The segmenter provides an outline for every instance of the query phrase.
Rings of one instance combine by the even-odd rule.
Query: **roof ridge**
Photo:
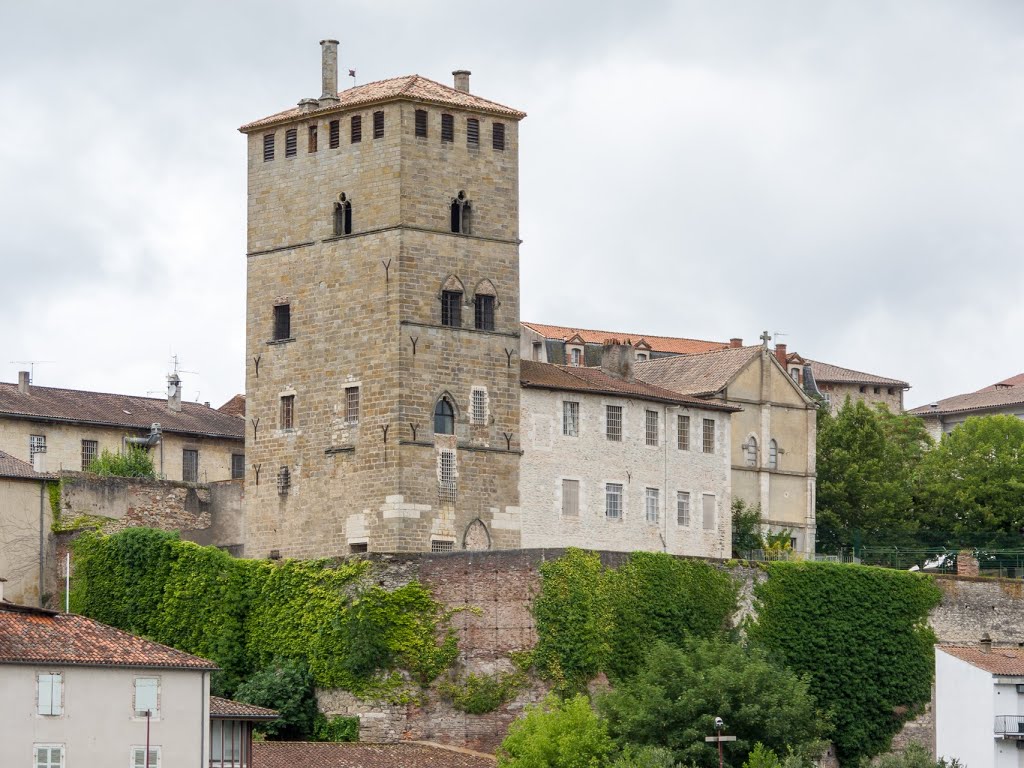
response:
[[[521,320],[520,323],[529,327],[536,326],[556,327],[571,330],[577,333],[581,331],[591,333],[608,333],[610,338],[620,337],[627,338],[635,338],[639,340],[654,339],[665,339],[727,345],[729,342],[718,341],[691,337],[675,336],[656,334],[643,334],[583,327],[546,323],[541,323]]]
[[[81,394],[128,398],[166,404],[167,399],[149,396],[79,389],[74,389],[62,387],[53,387],[31,384],[28,396],[32,396],[32,390],[39,389],[55,392],[63,392]],[[188,405],[215,411],[216,409],[196,401],[183,400],[181,402],[182,406]],[[19,384],[10,382],[0,382],[0,387],[4,386],[18,388]]]

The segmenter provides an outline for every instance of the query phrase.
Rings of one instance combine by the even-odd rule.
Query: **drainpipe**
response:
[[[44,500],[47,495],[47,482],[43,480],[40,486],[39,532],[39,574],[38,591],[39,607],[44,607],[43,602],[45,571],[45,507]]]
[[[663,428],[664,432],[663,447],[664,478],[663,485],[665,492],[664,500],[663,531],[662,539],[664,552],[668,552],[667,538],[669,510],[669,505],[670,491],[668,485],[668,466],[669,434],[668,405],[663,405]]]

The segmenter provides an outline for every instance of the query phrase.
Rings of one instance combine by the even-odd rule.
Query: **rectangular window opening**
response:
[[[690,450],[690,415],[679,415],[677,418],[677,448],[680,450]]]
[[[659,519],[660,497],[660,489],[647,487],[645,493],[645,505],[646,519],[648,523],[657,523]]]
[[[463,294],[458,291],[442,291],[441,314],[441,324],[445,326],[457,327],[461,327],[461,307]]]
[[[346,424],[352,425],[358,423],[359,419],[360,393],[360,388],[356,386],[345,388],[345,418]]]
[[[244,479],[245,475],[245,458],[244,454],[232,454],[231,459],[231,479]]]
[[[286,129],[286,157],[294,157],[297,153],[297,129]]]
[[[384,111],[380,110],[373,113],[373,139],[379,139],[384,137]]]
[[[361,142],[361,115],[356,115],[351,117],[350,126],[350,141],[352,144]]]
[[[703,494],[703,528],[706,530],[714,530],[715,526],[716,510],[716,497],[712,494]]]
[[[426,110],[421,110],[417,109],[415,112],[415,137],[428,138],[428,114]]]
[[[492,127],[492,147],[494,150],[503,151],[505,148],[505,126],[503,123],[495,122]]]
[[[677,494],[677,526],[688,527],[690,524],[690,492],[679,491]]]
[[[87,471],[92,462],[99,456],[98,441],[83,439],[81,442],[81,448],[82,470]]]
[[[155,719],[159,718],[159,679],[154,677],[135,677],[134,682],[134,709],[136,717],[145,717],[148,711],[150,717]]]
[[[562,479],[562,516],[577,517],[579,514],[579,480]]]
[[[579,433],[579,402],[573,401],[563,401],[563,436],[578,437]]]
[[[473,425],[485,425],[487,414],[487,393],[486,389],[478,389],[472,389],[471,402],[471,413]]]
[[[37,673],[37,714],[45,716],[60,716],[63,711],[63,686],[62,673]]]
[[[280,429],[287,430],[294,428],[294,417],[295,395],[286,395],[280,397]]]
[[[454,541],[450,540],[431,539],[431,553],[449,553],[454,551]]]
[[[454,504],[457,498],[456,475],[456,464],[455,451],[448,449],[440,451],[438,456],[439,500],[443,503]]]
[[[609,405],[606,408],[606,436],[609,441],[622,441],[622,407]]]
[[[308,127],[308,153],[314,153],[318,151],[318,126],[314,124]]]
[[[704,453],[715,453],[715,423],[713,419],[703,419],[703,431],[702,448]]]
[[[368,542],[357,542],[355,543],[349,543],[349,552],[353,554],[362,553],[368,552]]]
[[[291,338],[290,319],[290,304],[281,304],[273,306],[273,340],[285,340]]]
[[[34,760],[34,768],[64,768],[64,745],[52,744],[33,744]]]
[[[159,768],[160,756],[160,747],[151,746],[149,749],[148,766],[145,746],[132,746],[132,768]]]
[[[442,114],[441,119],[441,143],[452,143],[454,140],[454,120],[452,114]]]
[[[658,446],[659,442],[658,435],[659,421],[658,417],[659,415],[657,411],[645,410],[645,437],[646,445],[651,446]]]
[[[471,147],[479,147],[479,120],[475,118],[467,118],[467,145]]]
[[[183,449],[182,460],[183,467],[182,474],[182,478],[184,482],[199,482],[199,449]]]
[[[494,296],[479,294],[475,296],[474,307],[474,312],[475,328],[479,330],[494,331]]]
[[[340,120],[333,120],[329,122],[329,147],[333,149],[339,147],[340,143]]]
[[[268,133],[263,136],[263,161],[266,162],[273,161],[275,156],[275,133]]]
[[[614,483],[606,483],[606,517],[609,519],[621,519],[622,515],[622,503],[623,485]]]

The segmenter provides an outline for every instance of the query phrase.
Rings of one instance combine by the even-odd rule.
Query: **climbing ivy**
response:
[[[522,671],[491,674],[479,674],[471,673],[459,682],[443,682],[437,687],[441,694],[450,701],[455,709],[470,714],[482,714],[494,711],[514,698],[526,686],[527,678]]]
[[[929,700],[934,661],[933,646],[936,637],[926,623],[929,611],[940,602],[941,592],[929,576],[872,567],[823,563],[778,562],[765,565],[769,578],[755,587],[757,619],[748,627],[748,637],[799,674],[807,675],[818,703],[833,712],[837,753],[842,765],[858,765],[862,757],[870,757],[886,750],[894,733]]]

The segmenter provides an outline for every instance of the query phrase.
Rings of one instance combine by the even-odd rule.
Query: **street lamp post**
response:
[[[723,735],[722,732],[724,729],[724,722],[721,717],[716,717],[714,725],[717,735],[705,737],[705,742],[712,743],[717,742],[719,755],[719,768],[723,768],[724,764],[723,751],[723,743],[729,741],[736,741],[736,736]]]

